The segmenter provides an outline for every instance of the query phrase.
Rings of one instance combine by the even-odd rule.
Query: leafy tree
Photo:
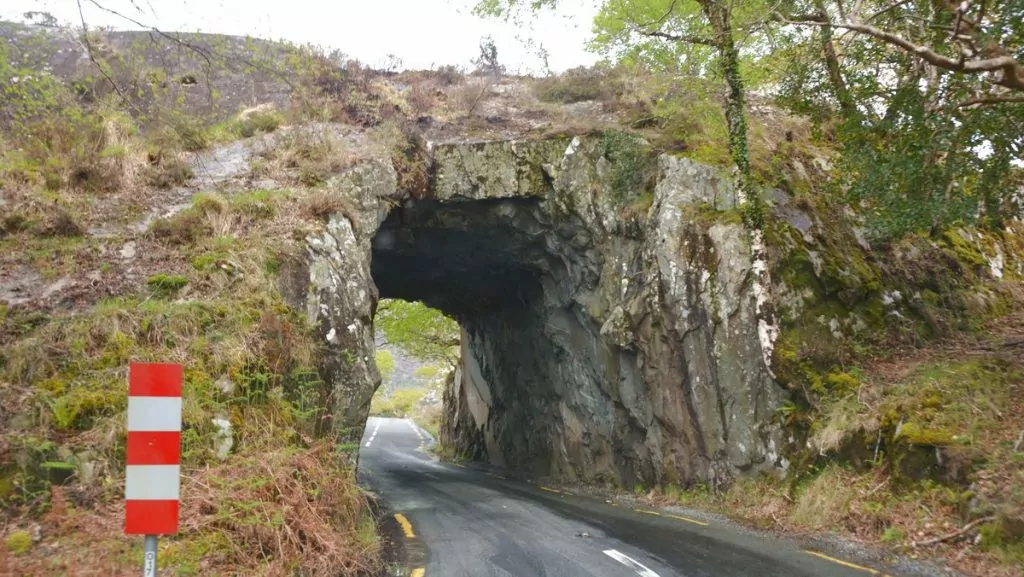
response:
[[[817,0],[792,3],[774,16],[790,39],[788,68],[781,77],[780,102],[830,128],[843,153],[837,167],[836,182],[849,198],[867,210],[876,239],[884,241],[915,230],[938,230],[950,224],[981,221],[998,227],[1020,182],[1019,165],[1024,144],[1024,99],[1020,59],[1024,45],[1024,4],[1018,0],[998,2],[849,2]]]
[[[430,364],[426,364],[417,368],[413,374],[420,379],[426,381],[429,389],[440,391],[442,390],[447,377],[452,370],[452,365]]]
[[[378,349],[375,354],[375,360],[382,379],[382,381],[388,381],[393,374],[395,369],[395,359],[391,352],[385,349]]]
[[[375,323],[383,332],[389,343],[399,346],[411,355],[422,360],[454,365],[459,355],[460,331],[457,323],[440,312],[421,303],[392,299],[384,299],[379,302]]]
[[[842,0],[827,4],[822,0],[813,2],[814,11],[808,14],[792,15],[777,13],[781,21],[799,25],[846,30],[892,47],[938,70],[970,75],[984,75],[991,88],[1001,88],[1024,93],[1024,67],[1021,63],[1022,49],[1021,26],[1024,21],[1024,4],[1019,0],[985,2],[942,0],[938,1],[858,2],[847,8]],[[998,92],[981,98],[989,102],[1024,101],[1019,95],[1009,96]]]

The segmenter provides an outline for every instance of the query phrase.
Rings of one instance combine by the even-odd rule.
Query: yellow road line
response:
[[[862,566],[826,555],[825,554],[809,550],[804,550],[804,552],[809,554],[846,567],[862,571],[874,575],[882,575],[881,571]]]
[[[501,475],[490,473],[486,473],[488,476],[499,479],[506,480],[507,480],[507,478]]]
[[[415,568],[411,573],[410,577],[424,577],[425,573],[425,569],[423,568]]]
[[[557,494],[561,494],[562,492],[558,490],[551,488],[543,486],[539,486],[538,488],[543,491],[549,492]]]
[[[399,523],[406,538],[415,538],[415,534],[412,526],[408,519],[404,515],[400,513],[396,513],[394,516],[398,523]]]
[[[662,516],[662,514],[656,511],[649,510],[643,509],[634,509],[635,512],[656,516]]]
[[[710,525],[706,522],[696,520],[681,516],[670,514],[665,514],[665,516],[674,519],[694,524],[701,526],[707,526]]]
[[[449,463],[454,466],[462,469],[466,469],[467,468],[463,465],[456,463],[452,462],[454,463]]]

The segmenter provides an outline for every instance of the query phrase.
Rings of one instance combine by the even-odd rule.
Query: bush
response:
[[[560,75],[539,79],[534,86],[534,92],[538,99],[545,102],[572,103],[585,101],[606,100],[614,96],[608,88],[608,76],[604,73],[593,68],[579,67],[567,71]]]
[[[103,193],[118,190],[136,169],[134,157],[129,152],[127,144],[137,130],[131,120],[115,109],[103,105],[89,111],[72,106],[61,114],[35,119],[26,120],[16,128],[9,128],[13,146],[0,157],[0,181],[44,186],[47,190],[56,191],[69,188],[90,193]]]
[[[193,207],[166,218],[161,218],[153,221],[149,228],[149,232],[154,238],[166,241],[174,245],[183,245],[193,243],[197,240],[212,234],[212,229],[204,212]]]
[[[143,173],[145,180],[149,185],[159,189],[169,189],[187,184],[193,177],[194,173],[189,163],[175,154],[167,154],[160,151],[150,156],[150,161]]]
[[[220,123],[210,128],[212,140],[218,142],[230,141],[239,138],[248,138],[263,133],[272,133],[282,126],[285,122],[284,116],[274,108],[272,104],[265,104],[245,110],[233,119]]]
[[[191,117],[183,115],[176,117],[169,121],[169,125],[175,134],[182,149],[191,152],[195,152],[203,150],[209,147],[210,143],[210,136],[207,128],[201,120]]]
[[[463,83],[465,80],[465,72],[459,67],[452,65],[445,65],[440,67],[436,70],[435,75],[439,83],[443,86],[449,86]]]
[[[227,541],[219,550],[223,551],[222,567],[241,574],[298,575],[321,577],[376,575],[381,571],[380,544],[368,500],[354,482],[354,474],[346,469],[327,443],[319,443],[308,449],[281,450],[265,453],[253,450],[217,467],[200,469],[183,488],[191,497],[183,503],[182,533]]]
[[[31,201],[16,206],[0,219],[0,237],[10,234],[16,234],[26,232],[39,237],[81,237],[84,232],[82,228],[68,212],[56,204]]]
[[[248,114],[243,114],[240,120],[240,125],[239,130],[241,135],[248,137],[258,133],[270,133],[276,131],[284,122],[284,117],[274,109],[257,109]]]

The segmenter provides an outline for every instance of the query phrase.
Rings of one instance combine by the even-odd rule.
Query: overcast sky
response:
[[[511,70],[540,71],[542,67],[535,48],[527,48],[520,39],[531,38],[548,50],[550,67],[556,71],[593,62],[596,58],[584,49],[595,11],[594,0],[563,0],[558,14],[547,13],[532,25],[532,30],[519,30],[514,24],[480,19],[470,14],[471,0],[96,0],[102,5],[147,24],[170,30],[247,35],[315,44],[338,49],[371,65],[382,65],[389,54],[397,55],[407,68],[428,68],[434,65],[466,64],[477,55],[480,37],[491,35],[499,48],[499,60]],[[0,0],[0,19],[17,20],[27,11],[47,11],[63,22],[79,23],[77,0]],[[88,25],[132,29],[139,28],[118,16],[102,11],[82,0]]]

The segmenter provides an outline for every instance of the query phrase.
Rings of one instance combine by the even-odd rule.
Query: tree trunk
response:
[[[821,38],[823,51],[830,82],[843,114],[848,119],[854,117],[857,113],[856,106],[851,98],[844,78],[841,69],[833,38],[833,28],[827,24],[828,20],[828,14],[823,0],[815,0],[815,6],[826,23],[821,29]]]
[[[739,68],[739,52],[733,37],[729,5],[721,0],[699,0],[703,11],[712,26],[718,51],[719,64],[728,88],[725,105],[725,116],[727,124],[730,154],[739,172],[739,189],[746,202],[750,204],[748,214],[754,218],[753,224],[759,226],[762,217],[760,196],[754,188],[751,176],[748,147],[748,133],[745,112],[745,91]]]

